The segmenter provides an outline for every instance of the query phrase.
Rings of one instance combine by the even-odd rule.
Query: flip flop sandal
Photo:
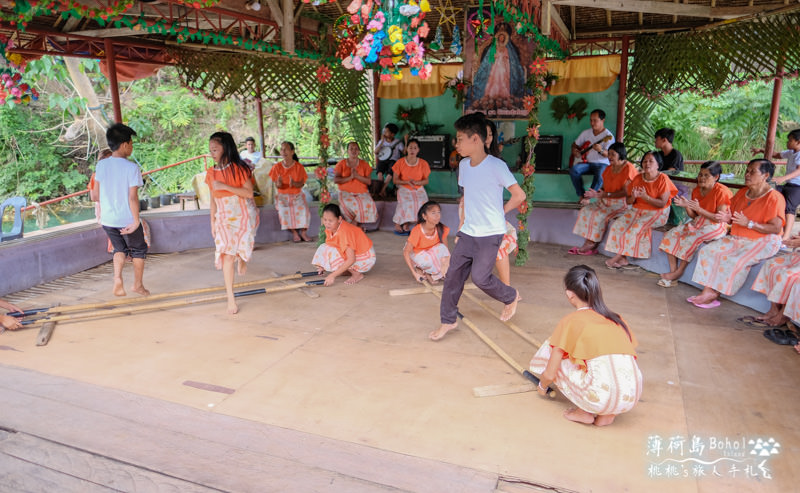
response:
[[[578,247],[573,247],[569,249],[567,253],[573,255],[577,255],[579,254],[579,250]]]
[[[770,341],[776,344],[781,345],[791,345],[792,339],[783,330],[779,329],[768,329],[763,332],[764,337]],[[798,339],[794,339],[795,342]]]
[[[665,288],[669,288],[677,286],[678,282],[661,278],[657,283],[660,286]]]
[[[580,251],[582,250],[577,249],[576,254],[578,255],[585,256],[589,256],[594,255],[598,253],[598,249],[593,249],[585,251]]]
[[[635,270],[639,269],[639,266],[634,264],[626,264],[618,267],[619,269],[624,270]]]
[[[757,321],[755,317],[751,316],[744,316],[736,319],[737,321],[742,323],[747,324]]]
[[[717,300],[714,300],[709,303],[703,304],[692,302],[693,305],[699,308],[706,309],[710,309],[718,307],[721,305],[721,302]]]
[[[607,264],[609,263],[604,263],[605,267],[611,270],[620,270],[620,267],[615,266],[611,265]]]
[[[794,346],[798,344],[800,341],[800,335],[798,335],[795,331],[787,329],[788,330],[784,330],[784,334],[785,334],[788,340],[788,345]]]

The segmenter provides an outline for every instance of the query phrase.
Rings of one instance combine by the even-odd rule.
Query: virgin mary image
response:
[[[489,116],[506,117],[514,116],[513,110],[522,110],[523,104],[523,98],[525,94],[525,76],[524,69],[520,61],[520,52],[511,40],[511,30],[509,24],[501,23],[497,27],[494,44],[494,51],[490,42],[482,52],[479,67],[473,78],[473,84],[468,92],[465,105],[468,112],[477,111],[485,111]],[[498,112],[492,110],[512,110]]]

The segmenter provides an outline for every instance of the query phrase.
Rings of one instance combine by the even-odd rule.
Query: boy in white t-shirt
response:
[[[139,166],[127,159],[133,153],[132,136],[136,135],[135,130],[120,123],[110,126],[106,133],[108,145],[112,152],[112,156],[97,162],[93,195],[100,198],[100,221],[113,247],[113,265],[114,271],[113,294],[117,296],[125,296],[122,273],[126,257],[131,256],[134,268],[134,280],[133,291],[145,296],[151,294],[143,285],[143,277],[144,265],[147,249],[140,217],[138,190],[143,184],[141,173]]]
[[[795,129],[790,131],[787,137],[787,150],[780,152],[773,152],[772,159],[786,159],[786,173],[782,176],[772,178],[776,185],[782,185],[778,189],[785,198],[786,206],[785,212],[786,216],[786,222],[783,234],[783,241],[787,240],[791,238],[797,210],[800,205],[800,129]],[[754,154],[760,154],[765,152],[765,149],[751,149]]]
[[[467,279],[471,274],[473,283],[487,294],[505,305],[500,319],[505,322],[514,316],[519,298],[517,290],[501,282],[493,273],[498,250],[506,230],[505,213],[518,207],[527,197],[503,160],[487,154],[485,147],[487,136],[487,125],[485,117],[480,114],[470,114],[460,118],[454,123],[457,134],[456,148],[460,154],[470,160],[460,165],[459,184],[464,189],[464,222],[456,237],[456,242],[443,288],[440,308],[441,326],[429,334],[429,338],[435,341],[440,339],[457,326],[458,303]],[[503,189],[508,189],[511,194],[510,200],[503,205]]]

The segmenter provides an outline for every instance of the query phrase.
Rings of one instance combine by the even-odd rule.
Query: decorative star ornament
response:
[[[450,30],[452,34],[453,29],[456,29],[457,23],[456,16],[464,9],[453,7],[452,0],[441,0],[440,4],[434,8],[440,15],[439,24],[441,26],[451,24],[452,26]]]

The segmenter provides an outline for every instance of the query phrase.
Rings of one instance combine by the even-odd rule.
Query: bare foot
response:
[[[124,288],[123,281],[120,279],[114,279],[113,289],[113,293],[114,295],[119,297],[126,296],[126,292]]]
[[[347,279],[344,283],[347,285],[351,285],[355,284],[364,278],[365,276],[361,273],[357,271],[349,271],[351,275],[349,279]]]
[[[629,264],[628,260],[624,257],[623,256],[620,260],[615,263],[615,267],[620,267],[624,266],[629,265]]]
[[[238,313],[239,309],[238,305],[233,301],[229,301],[227,307],[227,313],[230,315],[234,315]]]
[[[298,243],[302,241],[300,235],[293,231],[292,242]]]
[[[443,323],[440,328],[429,333],[429,339],[434,340],[432,341],[437,341],[443,338],[448,332],[457,328],[457,323],[447,324]]]
[[[438,281],[434,279],[433,278],[430,274],[425,273],[424,276],[429,283],[432,284],[436,284]]]
[[[616,415],[599,415],[595,418],[594,422],[594,426],[606,426],[612,424],[614,420]]]
[[[593,424],[595,421],[595,417],[591,414],[578,408],[570,408],[564,411],[563,416],[568,420],[585,424]]]
[[[300,237],[301,237],[303,241],[310,242],[313,240],[307,235],[306,231],[301,231],[300,233]]]
[[[150,295],[150,291],[146,289],[143,285],[137,285],[139,286],[133,285],[135,286],[131,289],[135,292],[143,296],[148,296]]]
[[[778,327],[783,326],[789,319],[779,312],[778,314],[770,318],[764,320],[764,322],[771,326]]]
[[[800,344],[798,344],[794,346],[794,348],[799,354],[800,352]]]
[[[605,261],[605,265],[609,268],[611,269],[615,269],[619,267],[619,265],[618,265],[610,259]]]
[[[505,305],[503,311],[500,316],[500,320],[505,322],[511,319],[514,315],[516,311],[517,305],[521,298],[517,290],[514,301],[509,304]]]

